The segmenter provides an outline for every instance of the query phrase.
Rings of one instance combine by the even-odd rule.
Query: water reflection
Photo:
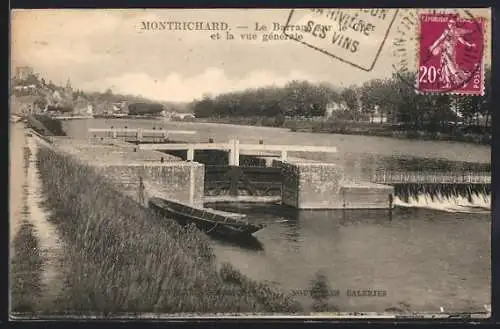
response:
[[[262,243],[254,236],[232,237],[224,237],[215,235],[211,235],[210,238],[215,241],[216,241],[221,245],[235,246],[239,247],[243,249],[254,251],[262,251],[263,247]]]
[[[290,247],[296,251],[300,248],[300,244],[301,240],[299,232],[300,232],[300,221],[296,218],[290,218],[290,219],[281,225],[287,228],[284,231],[284,236],[287,241],[291,243]]]
[[[392,211],[382,210],[293,211],[287,208],[274,205],[257,205],[253,214],[251,206],[241,206],[219,204],[214,207],[222,210],[246,212],[250,220],[266,221],[269,226],[254,235],[263,245],[263,252],[226,246],[214,241],[214,247],[218,258],[232,263],[253,279],[279,282],[281,288],[289,291],[307,289],[310,281],[318,270],[323,271],[328,278],[331,288],[340,289],[340,295],[331,301],[343,311],[382,311],[395,305],[411,305],[411,311],[438,311],[443,304],[448,311],[458,311],[483,310],[483,304],[488,304],[490,297],[490,264],[489,260],[490,218],[488,214],[473,214],[451,213],[420,208],[396,208]],[[348,289],[378,289],[387,291],[387,296],[374,298],[359,298],[346,295]]]

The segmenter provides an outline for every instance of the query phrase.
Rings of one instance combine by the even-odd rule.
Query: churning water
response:
[[[395,198],[394,203],[397,206],[415,208],[425,208],[455,213],[488,214],[491,212],[491,195],[482,194],[476,195],[472,195],[470,199],[462,196],[453,196],[451,197],[439,195],[431,197],[431,195],[422,193],[415,196],[410,196],[408,202],[398,197]]]

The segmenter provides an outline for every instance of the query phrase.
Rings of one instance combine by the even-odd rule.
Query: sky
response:
[[[327,82],[340,87],[352,84],[360,84],[370,79],[388,77],[394,71],[393,66],[398,60],[392,42],[396,38],[406,11],[400,9],[375,65],[369,73],[293,40],[286,40],[262,42],[262,35],[270,32],[257,32],[257,41],[241,40],[240,34],[254,33],[256,23],[267,26],[271,31],[275,23],[285,25],[290,13],[290,9],[105,9],[79,9],[73,10],[13,10],[11,17],[11,66],[31,65],[45,79],[64,86],[69,77],[74,88],[90,91],[102,91],[111,88],[114,92],[139,95],[155,100],[185,102],[208,95],[214,95],[225,92],[272,85],[281,86],[292,80],[307,80],[313,82]],[[213,31],[142,30],[142,23],[155,21],[186,22],[226,22],[235,38],[231,40],[212,40]],[[361,41],[361,51],[351,60],[371,62],[387,31],[379,26]],[[408,49],[409,65],[414,65],[416,41],[409,39],[406,45]],[[308,10],[296,11],[291,21],[300,24],[307,21]],[[490,26],[486,25],[486,62],[490,62]],[[490,18],[490,9],[474,9],[472,14]],[[324,40],[310,39],[322,48]],[[333,49],[331,45],[326,45],[325,49]],[[349,53],[344,53],[345,57],[349,59]],[[248,26],[244,30],[238,26]]]

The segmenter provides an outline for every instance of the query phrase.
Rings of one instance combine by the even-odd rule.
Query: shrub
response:
[[[314,279],[311,280],[310,285],[310,293],[313,300],[312,309],[317,312],[335,311],[339,310],[334,305],[330,306],[328,302],[331,296],[331,288],[328,282],[328,277],[319,270],[315,275]]]
[[[63,128],[61,121],[44,115],[36,114],[32,116],[28,116],[28,123],[33,129],[39,133],[46,135],[59,136],[66,136],[66,133]]]

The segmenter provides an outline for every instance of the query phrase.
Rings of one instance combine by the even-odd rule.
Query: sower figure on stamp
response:
[[[145,187],[142,177],[139,177],[139,181],[138,194],[139,203],[142,205],[146,205]]]
[[[471,72],[467,72],[460,68],[458,62],[457,64],[456,51],[457,43],[459,42],[467,47],[475,47],[475,44],[470,43],[462,37],[472,31],[457,27],[456,20],[452,18],[448,22],[448,28],[444,30],[440,37],[430,46],[429,51],[436,56],[441,54],[440,61],[441,75],[440,79],[445,88],[449,88],[453,85],[462,85],[470,76]]]

